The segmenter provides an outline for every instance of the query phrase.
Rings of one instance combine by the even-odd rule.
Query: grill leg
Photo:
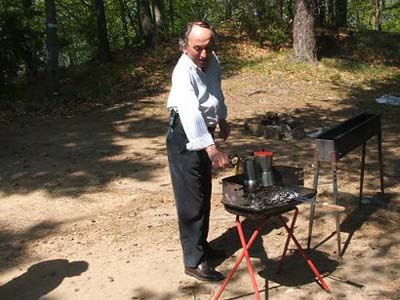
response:
[[[288,227],[285,221],[282,216],[279,216],[279,217],[288,233],[290,238],[293,240],[301,254],[306,261],[310,268],[318,279],[325,291],[329,292],[329,288],[328,286],[315,266],[311,260],[305,252],[295,237],[291,228]],[[298,213],[298,209],[296,206],[296,210]]]
[[[340,223],[340,214],[338,211],[336,214],[336,228],[337,242],[338,252],[337,252],[339,257],[343,256],[342,255],[341,248],[341,240]]]
[[[331,166],[333,181],[333,195],[334,193],[335,204],[338,204],[338,199],[339,195],[338,188],[338,181],[337,168],[337,164],[336,153],[334,152],[332,152],[331,157]]]
[[[386,208],[387,204],[384,198],[384,184],[383,165],[382,144],[382,137],[381,128],[378,132],[377,136],[378,146],[379,164],[380,175],[381,193],[381,201],[384,203]]]
[[[310,208],[309,225],[308,232],[307,249],[310,249],[312,236],[313,224],[315,212],[316,200],[317,194],[314,197],[313,202],[312,200]],[[315,149],[313,166],[314,170],[314,177],[313,188],[317,193],[319,175],[320,162],[319,159],[319,152]]]
[[[278,272],[279,273],[281,272],[283,265],[284,259],[285,259],[288,248],[290,241],[290,235],[288,235],[285,245],[283,253],[279,263]],[[298,209],[296,209],[294,215],[292,219],[292,222],[289,230],[292,232],[293,232],[297,217],[298,213]],[[281,220],[282,221],[284,222],[283,218],[280,216],[279,216]]]
[[[252,284],[255,294],[257,300],[261,300],[257,284],[256,282],[253,268],[248,251],[253,244],[260,231],[265,225],[268,219],[263,220],[261,224],[257,227],[250,238],[247,243],[246,243],[242,225],[240,221],[240,217],[236,215],[236,223],[238,232],[243,248],[243,250],[240,256],[237,260],[234,266],[221,286],[214,298],[214,300],[218,300],[225,289],[228,283],[231,279],[245,256],[246,258],[247,264]]]
[[[336,206],[338,203],[339,192],[338,189],[338,185],[337,164],[337,157],[335,152],[333,152],[331,158],[331,165],[333,180],[333,192]],[[338,252],[338,256],[341,256],[341,239],[340,218],[340,214],[338,211],[336,214],[336,232],[337,238]]]

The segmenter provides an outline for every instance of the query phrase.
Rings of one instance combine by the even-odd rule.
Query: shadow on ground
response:
[[[133,139],[152,139],[166,134],[166,116],[143,117],[140,112],[140,105],[127,105],[117,108],[97,111],[87,116],[54,124],[43,124],[32,127],[10,129],[0,135],[1,146],[0,153],[2,158],[3,166],[0,178],[0,190],[4,195],[25,194],[37,190],[45,190],[51,195],[56,196],[65,195],[76,197],[86,192],[100,189],[115,178],[130,178],[142,181],[150,180],[158,174],[154,169],[158,167],[159,161],[154,159],[154,153],[160,151],[164,146],[156,141],[141,149],[131,148],[126,151],[129,146],[119,141]],[[148,100],[144,105],[148,107],[154,104]]]
[[[88,269],[88,263],[84,261],[76,261],[70,262],[65,259],[55,259],[41,262],[33,265],[24,273],[5,284],[0,287],[0,298],[10,300],[31,300],[46,299],[50,300],[52,298],[42,298],[47,294],[57,288],[65,278],[79,276]]]

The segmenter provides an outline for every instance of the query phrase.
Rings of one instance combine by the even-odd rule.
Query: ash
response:
[[[283,187],[277,186],[272,186],[268,187],[264,187],[254,192],[249,192],[244,196],[247,201],[247,207],[257,210],[262,210],[282,206],[290,203],[295,201],[299,198],[299,194],[297,192],[289,190]]]

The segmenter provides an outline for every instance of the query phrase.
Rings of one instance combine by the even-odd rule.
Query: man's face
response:
[[[210,56],[212,52],[214,44],[213,37],[211,30],[209,29],[194,25],[188,37],[188,42],[184,49],[184,53],[188,55],[197,66],[204,70],[207,66],[210,60]]]

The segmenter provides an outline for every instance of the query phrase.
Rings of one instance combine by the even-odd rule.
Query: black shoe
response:
[[[219,272],[212,268],[208,266],[206,262],[201,262],[196,268],[186,267],[185,268],[185,274],[192,276],[198,279],[198,280],[207,281],[220,281],[224,279],[224,276]]]

